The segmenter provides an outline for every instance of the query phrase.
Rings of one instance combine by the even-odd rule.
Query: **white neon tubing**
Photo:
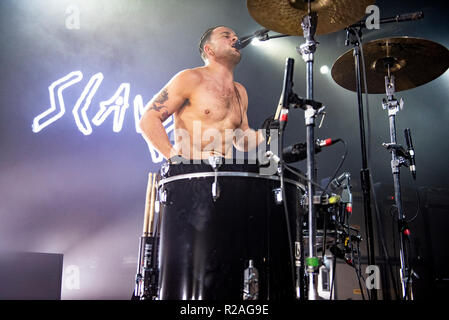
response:
[[[82,80],[83,76],[82,71],[74,71],[63,77],[55,81],[48,87],[49,93],[50,103],[50,107],[45,111],[34,118],[32,126],[32,131],[36,133],[41,131],[41,130],[57,120],[62,117],[65,113],[65,106],[62,94],[62,91],[68,87]],[[54,91],[56,87],[58,87],[57,92],[58,104],[56,103]],[[46,120],[40,123],[41,120],[54,113],[56,111],[58,112],[51,116]],[[59,111],[56,109],[59,108]],[[57,86],[62,85],[59,87]]]
[[[121,131],[126,110],[129,106],[129,99],[130,83],[122,83],[114,94],[111,98],[105,101],[100,102],[100,109],[94,117],[93,116],[92,122],[97,126],[101,125],[112,112],[114,112],[113,127],[113,132],[119,132]],[[124,94],[121,96],[123,90]]]
[[[90,135],[92,132],[92,127],[87,116],[87,110],[90,106],[92,98],[97,91],[104,78],[103,74],[100,72],[91,77],[88,83],[84,89],[81,95],[77,101],[72,111],[77,126],[80,131],[85,135]],[[79,111],[81,104],[84,100],[84,103],[80,111]]]

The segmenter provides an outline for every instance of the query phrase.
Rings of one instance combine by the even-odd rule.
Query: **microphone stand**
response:
[[[344,45],[349,45],[349,41],[353,46],[356,81],[356,87],[358,107],[360,136],[361,141],[362,159],[361,180],[364,210],[365,226],[366,232],[368,264],[371,265],[376,265],[375,258],[373,232],[373,225],[371,207],[371,195],[370,191],[371,189],[370,174],[368,166],[367,150],[366,145],[363,104],[362,97],[361,75],[360,62],[361,64],[360,49],[360,43],[358,40],[361,36],[361,28],[357,29],[351,26],[347,28],[347,38]],[[370,289],[370,300],[377,300],[377,294],[376,289]],[[357,32],[358,37],[349,40],[350,35],[356,35]]]
[[[383,143],[383,146],[390,150],[392,155],[391,166],[393,177],[395,200],[398,216],[398,228],[400,243],[399,251],[400,257],[400,277],[402,292],[402,298],[405,300],[413,300],[412,277],[411,279],[412,271],[409,264],[408,249],[410,231],[409,230],[403,208],[402,202],[400,178],[400,171],[399,169],[401,165],[408,165],[406,160],[410,156],[401,146],[397,144],[396,133],[396,126],[395,119],[396,115],[403,106],[403,102],[402,97],[399,101],[394,98],[395,88],[395,79],[394,75],[390,75],[390,65],[386,62],[388,69],[388,76],[385,76],[385,86],[387,99],[383,99],[382,106],[384,110],[388,109],[390,132],[390,144]]]

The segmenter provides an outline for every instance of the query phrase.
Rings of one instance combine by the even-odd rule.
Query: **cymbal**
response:
[[[303,0],[247,0],[247,7],[252,18],[261,25],[273,31],[290,35],[303,35],[303,31],[301,25],[302,19],[308,12],[308,4]],[[314,0],[311,4],[311,11],[317,13],[318,19],[316,33],[317,35],[331,33],[340,30],[361,20],[365,15],[365,11],[367,6],[374,4],[375,0]]]
[[[419,38],[407,37],[395,37],[376,40],[363,44],[363,50],[365,63],[368,92],[374,94],[385,93],[385,78],[388,74],[388,66],[390,66],[390,73],[395,76],[395,91],[397,92],[414,88],[429,82],[435,79],[444,73],[449,68],[449,50],[445,47],[432,41]],[[337,84],[351,91],[356,91],[356,87],[355,72],[353,50],[351,49],[339,57],[335,62],[332,68],[331,73],[332,77]],[[364,86],[362,77],[362,91],[365,92]]]

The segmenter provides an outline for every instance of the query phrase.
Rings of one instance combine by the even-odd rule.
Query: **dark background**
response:
[[[54,253],[64,254],[64,270],[78,268],[80,276],[79,288],[62,284],[62,299],[128,299],[132,292],[138,252],[138,241],[143,221],[147,173],[158,170],[161,163],[153,160],[145,142],[135,129],[133,99],[140,94],[145,104],[172,77],[181,70],[202,65],[196,44],[202,33],[211,26],[223,24],[232,27],[241,37],[262,28],[251,17],[243,0],[214,1],[206,0],[126,0],[66,1],[60,0],[18,1],[6,0],[0,2],[1,81],[0,92],[0,250]],[[405,100],[404,109],[397,114],[398,140],[405,145],[402,132],[407,127],[411,128],[415,147],[418,179],[414,184],[406,168],[401,170],[404,193],[410,195],[407,216],[412,218],[417,208],[415,192],[418,188],[448,189],[448,121],[449,76],[447,72],[435,80],[417,88],[395,94]],[[348,143],[349,153],[341,171],[349,171],[352,175],[355,199],[353,222],[363,228],[363,208],[361,204],[359,172],[362,167],[356,94],[336,85],[329,74],[321,74],[319,70],[322,65],[332,66],[339,56],[351,48],[344,45],[345,34],[344,30],[316,37],[319,44],[315,58],[315,98],[327,106],[327,114],[322,127],[316,130],[316,137],[341,137]],[[295,48],[305,41],[301,36],[270,40],[261,47],[249,46],[243,50],[243,58],[235,73],[235,80],[246,86],[249,97],[248,119],[251,127],[258,128],[266,117],[275,112],[281,91],[285,60],[289,56],[295,59],[294,90],[299,96],[305,96],[305,65]],[[444,1],[379,1],[380,17],[389,17],[397,14],[423,10],[426,17],[421,21],[384,25],[378,30],[366,30],[364,41],[396,36],[407,36],[425,38],[449,47],[448,4]],[[78,129],[71,111],[90,78],[99,71],[105,76],[87,112],[90,121],[99,109],[99,104],[113,96],[121,83],[130,83],[129,105],[120,133],[112,130],[112,113],[101,126],[92,125],[93,132],[86,136]],[[382,95],[369,95],[370,140],[370,167],[373,179],[388,196],[392,189],[390,155],[380,144],[389,141],[388,117],[381,105]],[[37,133],[32,132],[33,119],[50,107],[48,86],[76,69],[82,72],[84,79],[62,91],[67,112],[61,118]],[[343,151],[342,145],[336,145],[317,155],[318,179],[328,177],[334,172]],[[305,141],[304,113],[300,110],[291,110],[285,144]],[[79,9],[80,29],[68,29],[66,23],[71,14],[65,10],[73,4]],[[390,222],[389,203],[382,214]],[[447,223],[447,211],[443,210],[442,223]],[[298,163],[296,167],[305,170],[305,163]],[[392,242],[391,232],[387,233],[387,241]],[[448,242],[446,237],[437,242]]]

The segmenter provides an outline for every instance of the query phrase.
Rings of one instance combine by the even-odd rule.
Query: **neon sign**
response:
[[[77,100],[72,110],[73,116],[78,129],[85,135],[89,135],[93,132],[91,122],[96,126],[101,126],[108,117],[113,116],[113,131],[117,133],[122,130],[125,115],[127,110],[130,106],[129,102],[130,88],[130,83],[122,83],[116,91],[110,98],[99,103],[99,109],[89,122],[87,111],[91,105],[92,98],[96,93],[104,78],[103,74],[100,72],[92,76],[84,88],[80,96]],[[33,119],[32,129],[34,133],[38,133],[62,117],[66,112],[66,108],[63,96],[63,91],[69,87],[79,82],[83,79],[83,75],[81,71],[74,71],[55,81],[48,87],[50,103],[50,107]],[[133,103],[135,128],[137,133],[142,133],[138,125],[144,111],[145,107],[142,96],[139,94],[134,97]],[[161,162],[164,158],[154,148],[150,147],[149,148],[153,163]],[[168,135],[174,129],[173,117],[169,117],[163,124]]]

